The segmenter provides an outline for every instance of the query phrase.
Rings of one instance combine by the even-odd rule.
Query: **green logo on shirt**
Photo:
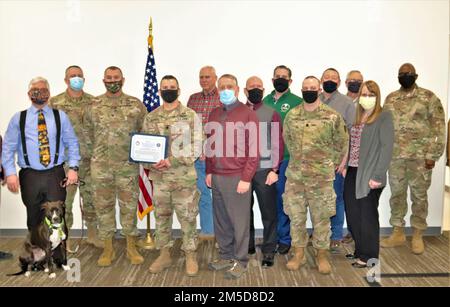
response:
[[[281,107],[281,109],[280,107],[281,112],[286,112],[290,109],[290,105],[286,103],[284,103]]]

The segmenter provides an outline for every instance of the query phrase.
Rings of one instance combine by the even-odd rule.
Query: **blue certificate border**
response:
[[[135,160],[131,158],[131,154],[132,142],[133,136],[138,135],[151,136],[155,136],[163,138],[167,139],[166,140],[166,142],[164,152],[165,150],[164,155],[165,159],[168,158],[168,151],[169,141],[169,137],[164,135],[150,134],[135,132],[131,133],[130,134],[130,138],[129,157],[129,162],[138,163],[142,163],[155,164],[158,162],[153,162],[141,161]]]

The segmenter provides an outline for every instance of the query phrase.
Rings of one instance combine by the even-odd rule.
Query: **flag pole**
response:
[[[140,247],[147,250],[151,250],[155,249],[155,244],[151,234],[150,221],[150,212],[146,214],[147,218],[147,224],[146,235],[145,239],[137,241],[137,245]]]
[[[137,241],[137,246],[147,250],[151,250],[155,249],[155,244],[151,234],[150,213],[152,211],[148,212],[146,216],[147,218],[147,223],[146,235],[145,239]],[[153,47],[152,40],[153,42],[152,31],[152,18],[150,17],[149,27],[148,46],[152,48]]]

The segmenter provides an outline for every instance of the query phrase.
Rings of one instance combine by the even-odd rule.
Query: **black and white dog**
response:
[[[29,234],[24,244],[24,252],[19,258],[21,271],[14,274],[8,274],[8,276],[14,276],[24,274],[29,277],[32,267],[45,267],[45,272],[49,272],[49,278],[55,278],[54,265],[65,270],[69,270],[67,263],[66,241],[68,232],[65,220],[65,206],[63,201],[55,201],[53,202],[47,202],[42,205],[43,215],[43,219],[37,226],[30,230]]]

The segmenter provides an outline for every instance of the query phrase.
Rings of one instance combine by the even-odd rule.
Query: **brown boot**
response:
[[[412,252],[417,255],[419,255],[423,253],[424,251],[424,243],[422,238],[423,230],[420,230],[416,228],[413,229],[412,246]]]
[[[97,236],[97,224],[93,223],[87,223],[87,236],[86,243],[93,245],[98,248],[104,248],[104,242],[100,240],[99,239]]]
[[[98,266],[104,267],[106,266],[110,266],[112,262],[115,258],[115,253],[113,247],[113,241],[112,237],[105,240],[104,241],[104,247],[105,245],[103,252],[99,258],[97,262]]]
[[[197,253],[195,252],[186,252],[186,272],[187,276],[192,277],[197,276],[198,272],[198,266],[197,257]]]
[[[331,266],[328,260],[328,250],[326,249],[318,249],[317,252],[316,260],[318,268],[319,273],[324,274],[330,274],[331,272]]]
[[[167,247],[163,248],[162,248],[159,256],[152,264],[149,268],[150,273],[158,273],[169,267],[172,263],[172,260],[170,254],[170,249]]]
[[[140,255],[136,248],[136,237],[132,236],[126,236],[127,246],[127,258],[130,260],[131,264],[136,264],[134,265],[141,264],[145,261],[144,260],[143,257]]]
[[[304,253],[304,247],[294,247],[294,256],[290,259],[286,265],[286,268],[289,270],[297,270],[301,267],[300,266],[305,264],[307,260],[306,261],[306,257]]]
[[[398,227],[394,226],[392,234],[388,238],[381,240],[380,245],[381,247],[388,248],[400,246],[405,244],[406,240],[403,227]]]

